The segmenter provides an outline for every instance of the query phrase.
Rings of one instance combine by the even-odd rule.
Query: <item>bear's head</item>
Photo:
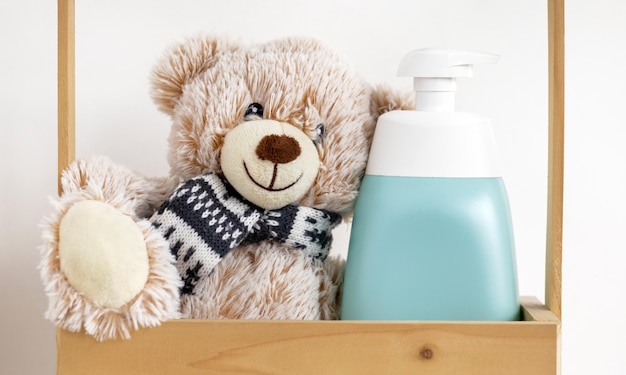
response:
[[[350,65],[337,54],[317,41],[305,38],[290,38],[249,46],[224,38],[203,36],[190,39],[170,49],[152,72],[153,96],[160,109],[171,116],[173,121],[169,142],[169,161],[172,174],[186,180],[208,172],[220,174],[246,199],[264,209],[274,209],[293,204],[328,210],[343,215],[348,214],[352,208],[364,170],[377,116],[387,110],[410,106],[411,99],[407,94],[400,95],[382,86],[374,88],[352,71]]]

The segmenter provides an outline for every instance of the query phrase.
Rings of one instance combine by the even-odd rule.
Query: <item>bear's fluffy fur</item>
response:
[[[316,143],[321,165],[312,187],[294,204],[332,211],[346,218],[350,216],[364,170],[377,116],[386,111],[410,107],[412,100],[410,93],[399,94],[385,86],[373,87],[358,76],[341,56],[314,40],[305,38],[288,38],[255,45],[248,45],[218,36],[197,36],[170,48],[156,65],[151,76],[153,97],[159,108],[172,118],[168,158],[171,169],[169,178],[146,178],[100,156],[75,161],[62,177],[63,195],[54,201],[55,211],[44,225],[44,239],[40,269],[50,301],[47,317],[63,328],[73,331],[83,330],[99,339],[129,337],[130,329],[158,325],[161,321],[180,317],[210,319],[336,319],[338,315],[338,295],[342,277],[343,261],[332,257],[322,261],[309,259],[302,252],[273,241],[265,241],[236,248],[223,258],[205,282],[202,295],[179,295],[180,281],[166,240],[153,229],[147,219],[182,181],[210,172],[221,174],[220,151],[226,134],[242,122],[247,107],[252,103],[261,103],[264,108],[263,118],[290,124],[315,139],[318,124],[326,125],[323,141]],[[75,264],[59,255],[59,245],[63,243],[59,229],[69,209],[78,202],[90,200],[103,202],[130,218],[144,239],[150,271],[142,291],[122,306],[113,307],[94,301],[93,295],[100,296],[100,292],[90,293],[69,282],[64,271],[74,267],[88,274],[101,271]],[[101,289],[104,295],[116,292],[105,277],[84,281]],[[84,246],[106,251],[107,247],[125,245],[111,242],[103,244],[89,243],[91,237],[85,235]],[[64,235],[80,237],[69,228]]]

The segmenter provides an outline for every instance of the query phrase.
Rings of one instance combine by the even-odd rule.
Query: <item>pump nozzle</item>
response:
[[[499,59],[497,55],[465,50],[435,49],[419,49],[411,52],[404,57],[399,66],[398,75],[403,76],[414,77],[414,89],[416,93],[416,111],[454,111],[455,103],[456,77],[471,77],[473,73],[473,65],[481,63],[497,63]]]

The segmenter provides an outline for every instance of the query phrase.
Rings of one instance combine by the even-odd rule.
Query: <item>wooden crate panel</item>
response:
[[[528,318],[539,317],[543,321],[505,322],[366,322],[344,321],[317,322],[273,321],[210,321],[184,320],[167,322],[159,328],[139,330],[132,339],[98,343],[92,338],[83,334],[58,331],[58,375],[89,374],[151,374],[286,374],[420,374],[482,374],[517,374],[552,375],[558,372],[560,322],[544,307],[538,305],[524,313]]]

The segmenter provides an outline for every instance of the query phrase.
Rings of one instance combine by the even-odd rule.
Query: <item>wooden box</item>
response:
[[[131,340],[115,340],[98,343],[90,336],[57,329],[57,375],[91,374],[139,375],[144,374],[317,374],[451,374],[512,375],[519,374],[552,375],[560,373],[562,193],[563,184],[564,76],[564,0],[548,0],[549,80],[549,151],[548,222],[546,256],[546,306],[533,297],[522,297],[523,322],[393,322],[319,321],[217,321],[183,320],[166,322],[158,328],[138,330]],[[74,158],[74,0],[59,0],[59,175]]]

